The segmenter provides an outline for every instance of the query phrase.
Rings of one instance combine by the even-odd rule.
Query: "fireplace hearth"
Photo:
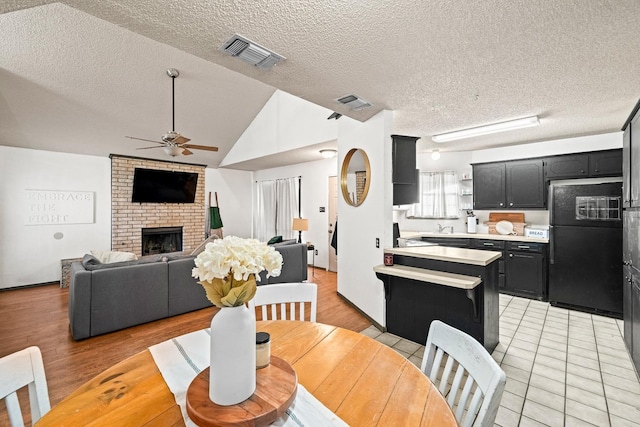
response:
[[[182,227],[158,227],[154,228],[142,228],[142,255],[147,255],[180,251],[182,251],[183,229]]]

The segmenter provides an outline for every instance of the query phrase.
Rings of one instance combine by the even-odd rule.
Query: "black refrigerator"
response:
[[[622,182],[617,182],[581,184],[577,183],[551,183],[549,195],[550,218],[549,279],[549,301],[552,305],[572,308],[621,318],[623,310],[622,267],[622,247],[623,243],[621,198],[622,194]]]

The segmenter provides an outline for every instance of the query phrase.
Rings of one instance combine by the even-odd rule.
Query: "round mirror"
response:
[[[345,157],[342,164],[340,179],[342,192],[344,200],[351,206],[358,206],[362,204],[367,196],[370,184],[370,166],[368,157],[363,149],[353,149],[349,151]]]

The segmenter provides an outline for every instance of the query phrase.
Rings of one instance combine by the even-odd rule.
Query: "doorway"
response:
[[[328,256],[328,271],[335,272],[337,273],[337,266],[338,262],[336,250],[331,245],[332,240],[337,220],[337,194],[338,196],[337,176],[330,176],[328,183]]]

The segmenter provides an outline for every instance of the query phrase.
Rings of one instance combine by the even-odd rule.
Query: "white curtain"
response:
[[[261,241],[267,241],[275,236],[280,235],[285,239],[291,239],[297,237],[292,229],[293,218],[298,217],[299,201],[298,196],[299,182],[299,178],[286,178],[276,180],[256,182],[257,190],[256,214],[254,217],[254,222],[255,238]]]
[[[421,170],[420,175],[419,187],[420,199],[418,203],[412,205],[407,216],[427,218],[459,218],[459,200],[458,195],[459,189],[457,175],[454,171],[436,172],[422,172]]]

